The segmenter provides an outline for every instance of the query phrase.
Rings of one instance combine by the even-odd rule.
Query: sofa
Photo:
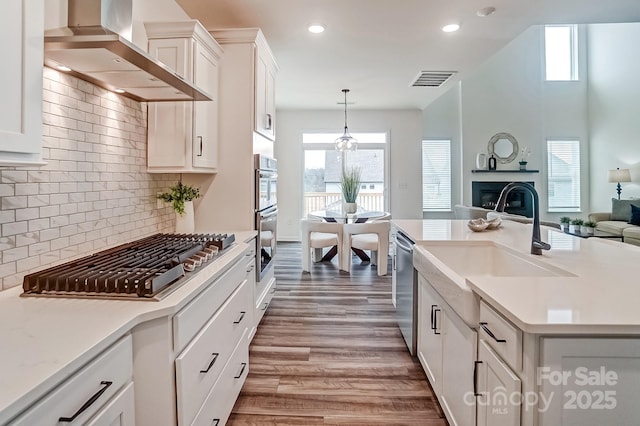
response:
[[[590,213],[588,216],[589,221],[597,223],[596,230],[602,231],[621,236],[623,241],[627,243],[640,246],[640,212],[640,199],[618,200],[612,197],[612,207],[611,212],[602,212]]]

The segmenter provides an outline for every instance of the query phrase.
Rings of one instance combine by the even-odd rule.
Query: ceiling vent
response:
[[[421,71],[411,85],[415,87],[439,87],[451,78],[457,72],[453,71]]]

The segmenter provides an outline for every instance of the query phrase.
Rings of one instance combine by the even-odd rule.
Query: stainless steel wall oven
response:
[[[255,178],[256,194],[255,207],[256,221],[255,225],[258,232],[257,245],[257,259],[256,269],[258,282],[262,279],[266,273],[273,265],[274,258],[276,253],[277,229],[277,215],[278,211],[277,202],[277,160],[257,154],[254,156],[255,168]]]

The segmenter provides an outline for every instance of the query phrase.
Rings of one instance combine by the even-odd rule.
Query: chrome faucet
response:
[[[496,204],[495,211],[498,212],[504,212],[507,196],[515,188],[527,190],[532,195],[534,206],[533,229],[531,247],[531,254],[537,255],[541,255],[543,250],[548,250],[551,248],[550,244],[542,241],[540,235],[539,203],[539,198],[536,190],[532,185],[524,182],[511,182],[503,188]]]

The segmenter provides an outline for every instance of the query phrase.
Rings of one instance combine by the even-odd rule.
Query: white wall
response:
[[[390,170],[390,178],[389,187],[391,212],[394,218],[421,218],[421,112],[417,110],[350,110],[348,120],[349,129],[352,133],[367,132],[389,132],[390,136],[389,164]],[[302,187],[303,165],[302,133],[307,132],[341,132],[344,118],[342,111],[334,111],[297,111],[277,110],[277,139],[275,145],[275,156],[278,160],[279,173],[279,191],[278,195],[279,213],[278,227],[279,240],[288,241],[295,241],[300,239],[299,221],[302,214]]]
[[[622,198],[640,197],[640,55],[638,55],[638,45],[640,41],[640,23],[629,23],[625,24],[606,24],[590,25],[588,30],[589,44],[589,67],[590,71],[589,88],[589,113],[591,132],[591,211],[611,211],[611,197],[617,197],[614,183],[607,183],[607,171],[617,167],[630,169],[632,183],[623,183]]]
[[[471,181],[510,181],[521,180],[534,181],[540,195],[540,211],[542,217],[551,219],[559,214],[546,214],[546,138],[579,138],[582,142],[583,182],[587,182],[588,151],[587,100],[585,80],[574,82],[544,82],[543,42],[543,26],[535,26],[528,29],[486,62],[470,76],[464,79],[459,87],[451,89],[442,102],[436,101],[423,111],[424,135],[428,137],[437,136],[462,141],[461,162],[454,157],[453,168],[454,179],[460,179],[462,184],[462,203],[471,205]],[[500,132],[511,133],[518,141],[520,148],[527,146],[531,150],[528,169],[540,170],[540,173],[474,173],[476,153],[487,152],[487,143],[494,134]],[[582,199],[583,211],[588,212],[588,182],[582,187]],[[517,160],[505,165],[498,164],[498,169],[518,169]],[[454,204],[461,199],[454,194]]]

